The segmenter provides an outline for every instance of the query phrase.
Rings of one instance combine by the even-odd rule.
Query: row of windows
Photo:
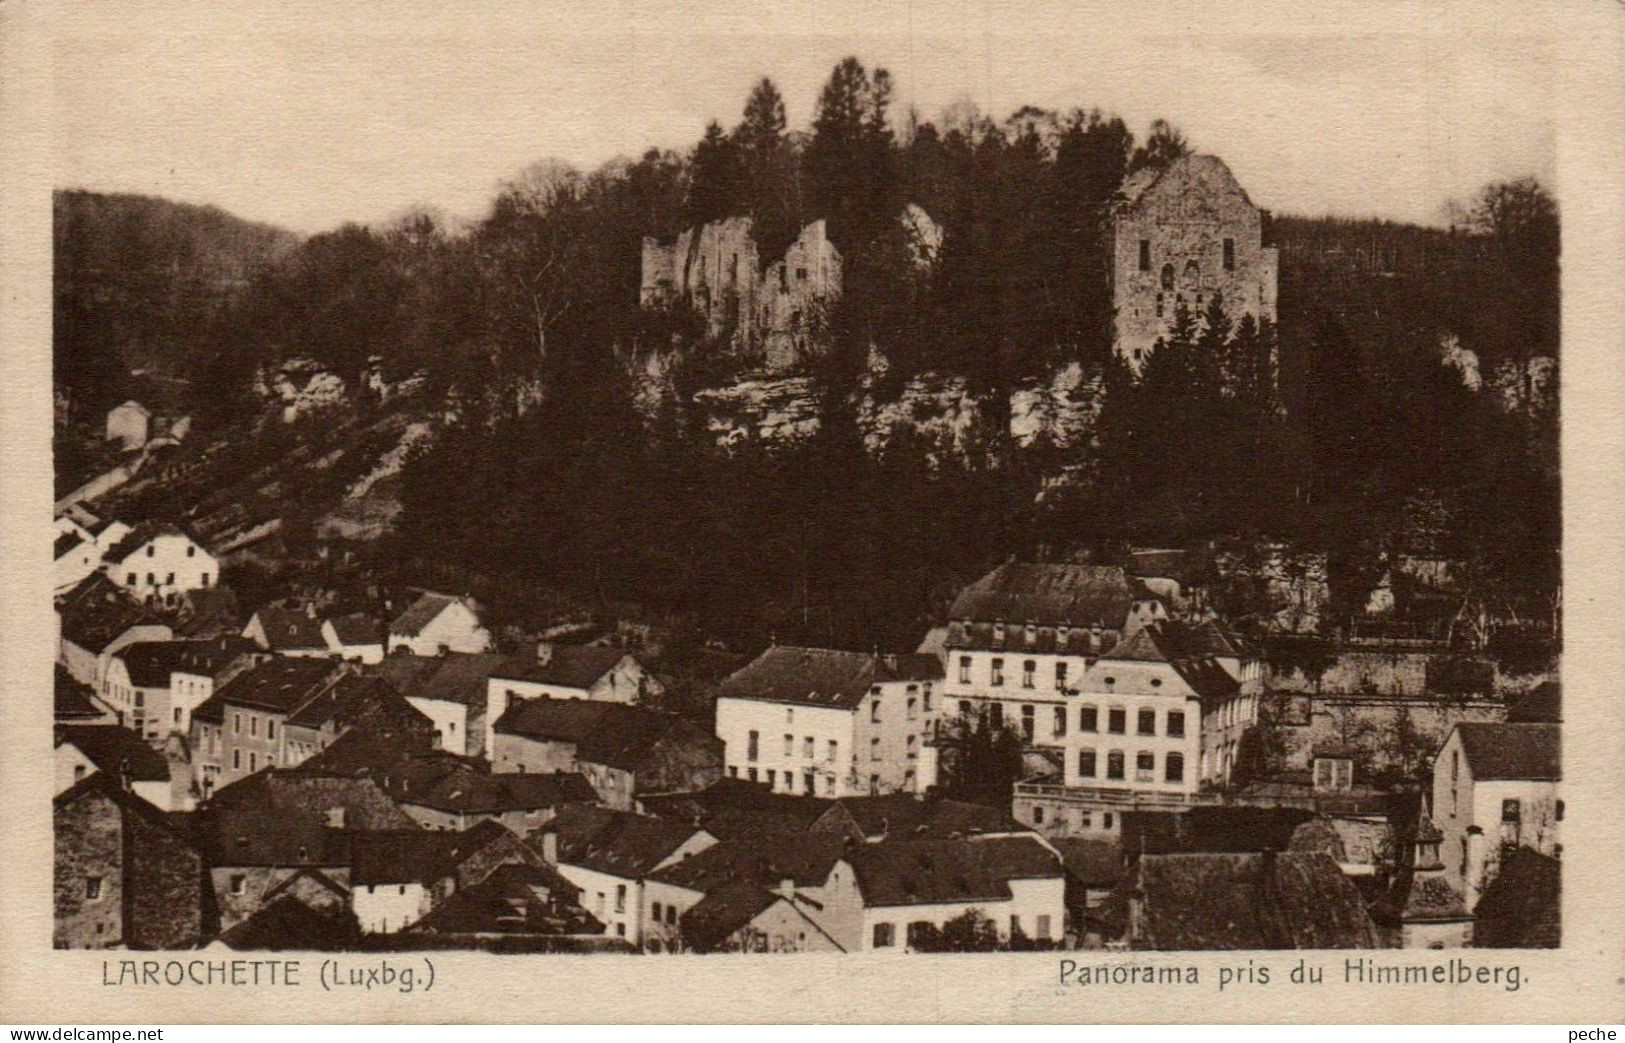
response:
[[[1138,267],[1140,271],[1150,272],[1152,266],[1151,251],[1151,243],[1149,239],[1141,238],[1138,243]],[[1224,269],[1228,271],[1235,269],[1235,242],[1233,238],[1227,237],[1222,240],[1222,264]],[[1173,289],[1174,269],[1172,264],[1165,264],[1161,271],[1161,284],[1164,289]],[[1194,258],[1186,260],[1185,273],[1187,279],[1199,278],[1200,268],[1198,262]]]
[[[655,900],[651,905],[651,922],[657,925],[663,923],[669,927],[675,927],[677,922],[678,910],[675,904],[667,904],[663,906],[661,902]],[[664,920],[661,918],[664,911]]]
[[[906,930],[907,945],[913,948],[919,948],[937,927],[929,921],[915,921],[908,924]],[[896,946],[896,925],[888,922],[874,924],[872,930],[872,947],[877,948],[888,948]],[[1033,937],[1037,940],[1049,940],[1051,935],[1051,916],[1042,914],[1035,917]],[[1024,934],[1020,915],[1011,915],[1009,922],[1010,936],[1015,937]]]
[[[1092,705],[1081,705],[1079,709],[1079,731],[1085,733],[1097,733],[1101,730],[1099,708]],[[1170,710],[1165,712],[1163,735],[1173,738],[1182,738],[1186,736],[1184,711]],[[1106,734],[1127,734],[1128,717],[1126,708],[1113,707],[1107,709]],[[1157,736],[1157,711],[1153,709],[1142,709],[1137,712],[1135,734],[1145,736]],[[1030,742],[1034,740],[1036,727],[1036,708],[1029,704],[1020,707],[1020,725],[1025,739]],[[1067,708],[1063,706],[1052,707],[1051,733],[1054,738],[1064,737],[1067,732]],[[1003,720],[1003,704],[995,701],[988,704],[994,724],[1001,724]],[[959,702],[959,713],[964,716],[975,716],[977,711],[974,702],[967,700]]]
[[[1093,811],[1085,809],[1078,814],[1079,827],[1084,830],[1093,830]],[[1032,808],[1032,820],[1035,825],[1043,825],[1046,818],[1045,806],[1035,804]],[[1112,829],[1114,824],[1114,813],[1106,810],[1103,814],[1102,828],[1108,830]]]
[[[750,730],[747,739],[747,761],[755,761],[759,759],[760,745],[760,736],[758,731]],[[816,740],[811,736],[804,736],[802,742],[802,759],[812,760],[815,756]],[[790,758],[795,756],[795,736],[786,733],[783,737],[783,757]],[[838,759],[838,740],[827,740],[825,759],[827,763],[835,763]]]
[[[150,558],[155,556],[155,544],[149,542],[146,546],[146,556]],[[188,544],[186,551],[186,556],[190,558],[195,556],[196,550],[195,545]]]
[[[797,775],[793,770],[759,769],[751,765],[745,769],[744,777],[753,782],[765,781],[770,788],[777,791],[782,780],[784,793],[797,793]],[[800,792],[806,795],[817,795],[819,772],[810,770],[800,773]],[[836,780],[833,773],[823,774],[824,796],[834,796],[836,788]],[[881,777],[877,772],[869,776],[868,788],[871,795],[879,795]],[[903,790],[912,790],[916,774],[914,768],[907,768],[904,773]],[[728,775],[733,778],[741,777],[739,765],[729,765]]]
[[[137,572],[127,572],[127,585],[132,587],[138,585],[139,580]],[[145,575],[145,586],[157,586],[156,574],[148,571]],[[173,586],[176,582],[176,576],[175,572],[168,572],[163,585]],[[209,573],[201,573],[199,577],[199,587],[209,587]]]
[[[234,770],[241,770],[243,765],[243,750],[235,747],[232,751],[232,766]],[[258,759],[256,751],[249,751],[247,759],[248,771],[252,773],[258,770]],[[275,766],[275,757],[273,753],[267,752],[264,758],[264,762],[267,767]]]
[[[1150,751],[1136,752],[1134,780],[1140,782],[1155,782],[1157,777],[1155,752]],[[1107,752],[1104,778],[1111,781],[1122,781],[1126,779],[1126,754],[1119,749]],[[1183,782],[1185,769],[1183,753],[1170,752],[1165,755],[1162,780],[1166,782]],[[1097,778],[1099,768],[1098,755],[1094,749],[1079,750],[1077,765],[1078,775],[1083,778]]]
[[[1035,660],[1023,660],[1021,670],[1021,687],[1033,689],[1038,687],[1037,664]],[[1002,687],[1005,683],[1005,661],[1002,657],[991,658],[988,682],[991,687]],[[1068,662],[1058,660],[1054,665],[1053,683],[1056,690],[1067,691]],[[963,684],[973,683],[973,656],[960,656],[958,672],[959,682]],[[1152,677],[1149,682],[1151,688],[1160,688],[1163,682],[1161,678]],[[1106,686],[1115,686],[1116,676],[1106,676],[1101,679]]]
[[[243,714],[239,712],[233,712],[233,734],[241,734]],[[266,719],[266,739],[274,739],[276,735],[276,721],[272,719]],[[253,715],[249,715],[249,736],[258,736],[259,719]]]

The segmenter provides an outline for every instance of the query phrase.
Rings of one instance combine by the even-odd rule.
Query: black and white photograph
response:
[[[1569,254],[1557,111],[1562,42],[1539,14],[1450,24],[1408,6],[1289,32],[1260,17],[917,0],[864,11],[625,4],[472,6],[422,21],[245,5],[80,8],[52,39],[49,254],[54,675],[8,697],[55,713],[50,748],[12,750],[52,782],[50,946],[110,957],[194,950],[207,961],[299,953],[388,961],[488,953],[526,976],[573,956],[782,961],[956,953],[1048,953],[1044,984],[1179,983],[1200,954],[1330,949],[1337,981],[1378,987],[1435,964],[1517,991],[1518,952],[1564,947],[1565,846],[1568,797],[1565,750],[1564,680],[1563,278]]]

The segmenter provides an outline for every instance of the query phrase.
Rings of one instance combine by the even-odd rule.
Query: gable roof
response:
[[[124,647],[115,656],[124,663],[132,685],[145,688],[159,687],[168,688],[172,673],[179,672],[212,676],[223,670],[240,655],[257,650],[256,646],[244,639],[220,641],[194,641],[180,640],[137,642]]]
[[[251,618],[250,624],[257,618],[268,646],[272,651],[286,652],[319,650],[326,651],[328,647],[322,633],[320,621],[303,611],[275,605],[265,605],[258,609]]]
[[[59,602],[60,632],[64,639],[94,654],[99,654],[134,626],[164,626],[159,618],[132,598],[102,573],[95,573],[70,590]]]
[[[1122,567],[1066,563],[1020,563],[1012,561],[1003,564],[960,591],[948,613],[950,620],[988,622],[999,620],[1020,626],[1030,621],[1042,625],[1120,629],[1137,601],[1154,597],[1143,585],[1127,576]]]
[[[1029,827],[1013,819],[1006,809],[942,798],[926,798],[912,794],[840,797],[835,802],[851,819],[863,837],[874,839],[945,839],[991,833],[1033,833]]]
[[[459,889],[406,930],[410,933],[548,935],[601,934],[606,926],[578,905],[579,890],[546,864],[507,863],[499,866],[478,883]]]
[[[1316,853],[1193,853],[1144,855],[1122,886],[1134,891],[1142,913],[1129,927],[1131,948],[1161,950],[1323,948],[1379,948],[1380,939],[1357,888],[1340,871],[1328,854]]]
[[[382,644],[384,639],[381,621],[364,612],[358,612],[331,618],[327,621],[332,627],[336,638],[341,645],[348,646]]]
[[[823,935],[837,950],[844,951],[801,907],[798,901],[750,881],[737,881],[709,891],[680,917],[682,937],[686,947],[697,952],[709,952],[720,948],[730,936],[746,927],[763,913],[783,902],[813,931]]]
[[[292,895],[283,894],[256,909],[252,914],[221,934],[220,940],[234,950],[266,950],[341,951],[357,948],[362,937],[359,926],[347,907],[328,912],[318,911]]]
[[[546,645],[547,659],[542,662],[536,644],[531,644],[530,648],[506,657],[491,676],[585,690],[594,685],[631,654],[624,649],[607,646],[583,645]]]
[[[84,754],[99,770],[117,779],[123,771],[131,781],[170,781],[170,770],[167,758],[147,744],[138,733],[118,725],[104,724],[74,724],[55,726],[55,745],[70,744]]]
[[[218,723],[223,719],[223,708],[228,705],[287,714],[292,712],[342,674],[343,668],[325,658],[270,658],[238,675],[217,689],[213,695],[193,711],[193,718]]]
[[[592,805],[571,805],[562,808],[543,830],[558,834],[558,861],[612,875],[634,879],[643,878],[697,835],[704,836],[703,830],[664,819]]]
[[[670,735],[690,744],[720,749],[721,740],[679,717],[625,704],[577,699],[552,699],[543,697],[517,700],[494,725],[495,732],[544,741],[566,742],[575,745],[577,759],[632,771],[640,769],[657,744]]]
[[[1075,837],[1051,837],[1048,842],[1060,853],[1067,875],[1085,887],[1098,888],[1115,886],[1126,874],[1122,848],[1116,840]]]
[[[178,526],[170,522],[150,521],[140,523],[109,549],[104,560],[111,564],[122,564],[133,554],[151,541],[162,536],[176,536],[184,538],[199,546],[207,554],[207,548]]]
[[[178,824],[175,818],[144,799],[121,787],[114,777],[104,772],[98,771],[86,777],[53,798],[53,808],[61,809],[91,797],[101,797],[112,801],[125,812],[138,815],[149,824],[184,843],[188,848],[201,855],[201,851],[189,830]]]
[[[889,656],[838,650],[774,645],[722,681],[719,695],[725,697],[847,709],[856,707],[876,684],[904,681],[929,681],[943,678],[942,662],[933,655],[917,653]]]
[[[1117,194],[1115,209],[1131,209],[1152,196],[1159,185],[1166,179],[1171,185],[1184,176],[1214,176],[1220,178],[1236,191],[1249,206],[1254,205],[1224,162],[1216,155],[1192,153],[1179,158],[1163,166],[1144,167],[1125,178]]]
[[[462,599],[449,595],[431,592],[425,592],[394,619],[389,626],[389,634],[407,637],[417,636],[445,610]]]
[[[702,827],[720,840],[769,832],[800,834],[812,829],[836,804],[833,799],[773,792],[765,783],[753,783],[739,778],[723,777],[703,790],[681,793],[658,794],[641,797],[640,802],[647,813]]]
[[[1508,701],[1507,723],[1562,723],[1562,695],[1560,681],[1546,681],[1527,692]]]
[[[1545,723],[1513,724],[1507,723],[1461,722],[1455,728],[1475,780],[1529,780],[1552,781],[1561,780],[1561,725]]]
[[[743,881],[770,888],[778,886],[783,879],[791,879],[798,887],[820,887],[828,880],[831,869],[844,853],[845,837],[812,834],[792,834],[766,828],[722,840],[682,860],[654,871],[650,879],[691,890],[707,893]]]
[[[1121,639],[1115,646],[1100,657],[1101,662],[1116,661],[1166,663],[1203,699],[1225,699],[1239,692],[1239,682],[1217,662],[1212,651],[1215,636],[1171,619],[1147,624]]]
[[[195,817],[197,834],[206,847],[213,865],[311,865],[340,866],[349,864],[349,837],[354,831],[403,830],[418,828],[375,780],[313,773],[300,769],[266,769],[217,790]],[[330,826],[329,811],[342,810],[345,829]]]
[[[433,727],[429,718],[411,706],[391,687],[378,678],[345,674],[301,703],[289,714],[286,723],[290,727],[320,728],[329,723],[341,728],[353,725],[362,720],[380,715],[411,726]]]
[[[365,672],[386,681],[405,697],[454,702],[483,713],[487,699],[487,680],[504,665],[508,657],[500,653],[448,653],[436,656],[422,656],[397,653],[365,668]]]
[[[1009,900],[1011,879],[1061,878],[1065,874],[1059,857],[1036,836],[1018,837],[990,837],[950,840],[890,841],[854,845],[845,855],[855,872],[865,907]]]
[[[54,705],[54,716],[58,723],[70,722],[77,718],[99,720],[107,713],[97,704],[93,688],[76,680],[61,664],[55,666]]]
[[[53,560],[60,560],[86,541],[77,532],[66,532],[59,535],[56,539],[53,546]]]

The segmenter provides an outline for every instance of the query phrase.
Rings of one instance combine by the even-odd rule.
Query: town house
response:
[[[1506,854],[1523,847],[1551,857],[1561,857],[1560,827],[1565,812],[1561,792],[1560,725],[1548,723],[1460,723],[1455,726],[1434,759],[1431,802],[1433,820],[1441,834],[1441,855],[1452,883],[1464,896],[1471,911],[1494,878]]]
[[[59,661],[74,679],[89,686],[100,696],[107,698],[106,673],[112,656],[125,646],[139,641],[168,641],[174,636],[171,628],[100,573],[83,581],[58,602]]]
[[[722,682],[716,706],[716,729],[725,746],[725,764],[729,777],[764,783],[774,792],[828,797],[922,791],[934,779],[934,769],[921,765],[940,710],[941,660],[929,654],[885,655],[774,645]]]
[[[205,796],[263,768],[288,764],[285,729],[290,714],[347,675],[348,668],[325,660],[302,658],[272,658],[226,683],[192,712],[192,752],[195,784]]]
[[[499,666],[490,673],[485,694],[485,721],[496,721],[516,700],[534,698],[581,699],[632,704],[663,693],[663,687],[632,653],[614,647],[589,645],[561,645],[541,640],[533,647],[503,658]]]
[[[422,656],[436,655],[444,651],[466,653],[485,653],[491,646],[490,636],[468,599],[431,592],[425,592],[391,622],[388,629],[386,647],[387,654],[393,655],[400,651]]]
[[[297,657],[329,657],[333,652],[324,636],[321,622],[317,619],[313,608],[300,609],[276,605],[266,605],[257,610],[243,627],[242,635],[260,648],[282,656]]]
[[[370,674],[386,681],[416,709],[432,721],[440,737],[440,748],[456,753],[478,755],[487,753],[488,728],[488,679],[502,668],[509,657],[501,653],[470,653],[448,652],[433,656],[421,656],[402,652],[387,657],[367,669]]]
[[[642,948],[647,927],[644,882],[654,872],[696,855],[716,843],[716,839],[703,829],[671,820],[589,805],[576,805],[562,809],[540,832],[543,848],[563,876],[580,889],[582,906],[606,926],[606,933]]]
[[[176,526],[165,522],[140,525],[107,551],[103,563],[104,571],[139,601],[174,607],[181,594],[193,589],[210,588],[218,583],[219,563],[207,549]]]
[[[1027,746],[1058,748],[1067,744],[1069,700],[1092,661],[1144,625],[1167,617],[1166,606],[1154,595],[1115,566],[1017,563],[1005,563],[961,591],[952,605],[944,646],[948,664],[942,691],[947,715],[971,720],[985,716],[1019,732]]]
[[[365,613],[352,613],[324,620],[321,626],[322,636],[330,652],[342,659],[370,665],[378,663],[384,656],[384,629],[380,621]]]
[[[623,704],[574,699],[538,698],[518,701],[494,724],[494,771],[527,773],[581,772],[607,806],[632,811],[640,795],[692,791],[711,785],[722,775],[723,743],[683,718]]]
[[[140,735],[130,729],[110,724],[56,725],[54,737],[55,792],[60,794],[91,775],[100,772],[108,775],[122,788],[162,810],[180,810],[175,800],[170,763],[165,755],[149,746]]]

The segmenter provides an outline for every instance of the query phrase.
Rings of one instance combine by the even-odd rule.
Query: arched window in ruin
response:
[[[1184,270],[1184,278],[1186,282],[1192,285],[1199,285],[1200,281],[1200,272],[1198,263],[1194,258],[1187,261]]]
[[[1165,264],[1161,271],[1161,285],[1163,290],[1172,290],[1174,286],[1174,270],[1172,264]]]

